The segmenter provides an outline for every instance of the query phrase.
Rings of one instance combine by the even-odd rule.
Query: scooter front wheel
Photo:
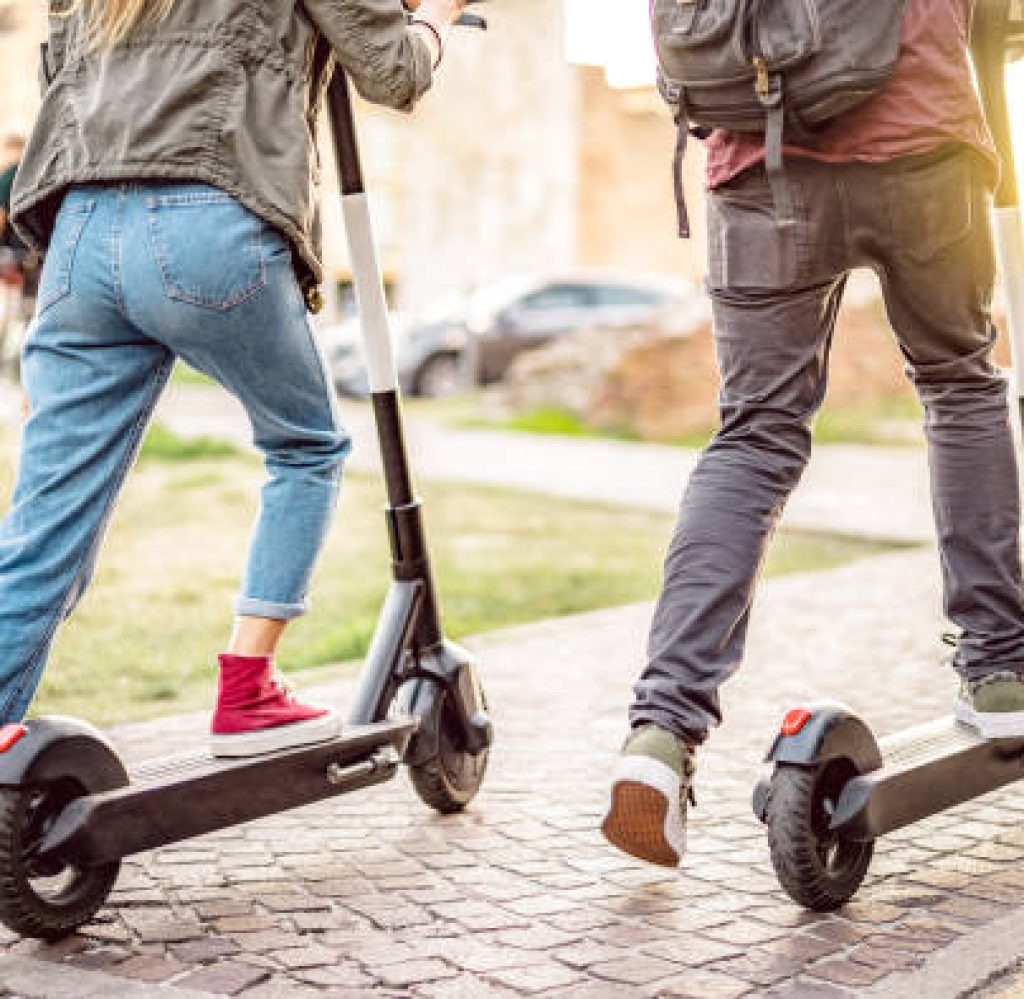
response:
[[[781,885],[794,901],[811,910],[825,912],[837,909],[854,896],[866,875],[873,855],[874,843],[840,839],[830,829],[830,819],[843,787],[857,772],[849,760],[833,760],[814,766],[777,764],[770,783],[766,818],[771,859]]]
[[[463,810],[478,793],[485,775],[489,754],[488,747],[475,754],[466,749],[461,738],[458,717],[449,692],[443,690],[439,695],[441,699],[439,710],[431,713],[430,723],[439,727],[436,735],[438,751],[432,758],[409,766],[410,779],[419,797],[425,804],[443,814],[452,814]]]
[[[61,812],[70,802],[84,794],[84,789],[74,779],[65,779],[34,787],[0,789],[0,922],[22,936],[51,940],[64,936],[90,921],[109,896],[119,873],[120,861],[80,869],[53,858],[40,855],[40,845]]]

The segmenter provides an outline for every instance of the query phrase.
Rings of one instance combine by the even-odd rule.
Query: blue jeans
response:
[[[24,350],[23,377],[30,404],[12,507],[0,526],[0,724],[22,719],[35,693],[58,625],[70,614],[88,584],[110,513],[177,356],[218,381],[244,405],[267,471],[237,613],[284,620],[305,612],[311,572],[336,506],[343,461],[351,445],[338,420],[332,389],[293,272],[289,247],[279,233],[220,190],[197,184],[125,184],[72,189],[60,209],[41,279],[36,315]]]

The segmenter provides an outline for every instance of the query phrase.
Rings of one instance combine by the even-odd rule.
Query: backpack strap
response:
[[[685,112],[681,102],[680,113],[676,116],[677,135],[673,160],[673,183],[677,217],[677,226],[679,238],[688,239],[691,234],[688,212],[685,200],[685,195],[683,179],[683,162],[688,142],[689,126]]]
[[[779,74],[758,74],[757,93],[766,114],[765,143],[765,161],[766,173],[772,192],[778,226],[789,226],[796,223],[791,186],[785,174],[783,147],[786,118],[782,79]]]

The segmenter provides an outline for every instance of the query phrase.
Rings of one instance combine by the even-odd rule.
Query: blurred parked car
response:
[[[690,330],[696,314],[703,316],[707,308],[702,294],[688,282],[657,277],[601,273],[570,272],[565,274],[504,279],[467,295],[451,295],[413,318],[393,315],[397,366],[403,391],[428,398],[450,394],[467,385],[500,381],[517,356],[565,334],[587,329],[626,329],[655,324],[667,332]],[[325,330],[326,352],[339,391],[360,396],[368,391],[357,319]]]

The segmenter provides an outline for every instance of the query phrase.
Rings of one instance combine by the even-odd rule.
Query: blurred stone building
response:
[[[675,238],[670,166],[674,138],[668,114],[651,89],[612,90],[598,68],[570,66],[565,57],[565,26],[562,0],[511,0],[485,8],[492,29],[485,34],[461,30],[452,39],[434,90],[411,117],[367,107],[359,109],[362,150],[389,289],[396,304],[412,310],[449,292],[465,290],[511,273],[576,267],[617,268],[699,276],[703,269],[698,154],[692,155],[688,169],[698,236],[688,244]],[[45,5],[41,0],[0,0],[0,134],[29,127],[37,100],[36,69]],[[323,142],[325,258],[338,305],[344,307],[349,274],[329,148]]]

